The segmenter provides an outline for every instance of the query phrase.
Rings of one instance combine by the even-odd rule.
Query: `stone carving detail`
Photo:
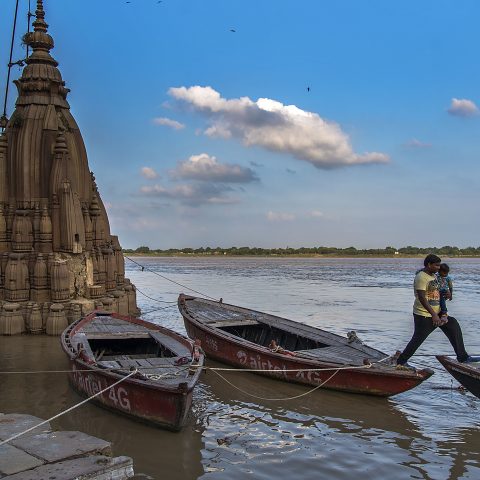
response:
[[[40,308],[38,304],[33,304],[29,313],[27,321],[27,331],[32,334],[37,334],[43,332],[43,324],[41,312]]]
[[[110,310],[138,316],[134,287],[125,278],[124,260],[118,238],[111,235],[108,217],[92,172],[90,172],[85,146],[79,129],[71,113],[67,98],[69,91],[63,80],[56,60],[49,54],[55,43],[48,32],[42,0],[38,0],[33,30],[24,37],[31,50],[20,78],[14,82],[18,91],[15,110],[0,137],[0,334],[13,334],[25,331],[25,325],[32,334],[47,328],[49,334],[59,334],[61,327],[94,309],[100,303]]]
[[[5,303],[1,312],[0,317],[0,335],[11,335],[20,334],[25,331],[25,322],[22,314],[21,307],[20,303]]]
[[[5,274],[4,297],[7,302],[17,302],[28,301],[30,297],[30,289],[28,268],[21,254],[10,254],[5,270]]]
[[[46,326],[46,333],[49,335],[60,335],[64,329],[68,326],[68,324],[64,309],[64,305],[57,303],[55,303],[50,306],[50,311],[47,319]]]
[[[12,226],[12,250],[19,252],[28,252],[32,250],[33,244],[33,228],[29,212],[25,210],[17,210]]]
[[[51,285],[51,297],[52,301],[57,302],[61,302],[69,300],[71,294],[70,289],[70,274],[67,265],[66,261],[55,261],[52,265],[50,273]]]

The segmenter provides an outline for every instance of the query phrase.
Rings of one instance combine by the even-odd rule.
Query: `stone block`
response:
[[[45,463],[41,460],[30,455],[22,450],[8,444],[0,446],[0,477],[3,475],[10,475],[37,467]]]
[[[42,419],[31,415],[12,413],[14,414],[0,414],[0,441],[6,440],[14,435],[29,429],[39,424],[43,421]],[[33,430],[25,435],[34,435],[34,434],[50,432],[52,427],[47,423]]]
[[[122,456],[113,458],[102,456],[88,456],[90,457],[79,458],[41,466],[31,470],[10,476],[7,480],[47,480],[51,479],[66,480],[124,480],[134,476],[133,466],[133,462],[131,458]]]
[[[45,433],[37,434],[26,437],[23,436],[11,441],[10,444],[19,448],[36,457],[51,463],[66,459],[83,455],[100,454],[111,455],[111,444],[108,442],[78,431],[56,431]]]

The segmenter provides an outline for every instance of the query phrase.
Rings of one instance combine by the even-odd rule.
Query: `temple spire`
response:
[[[45,21],[45,12],[43,6],[43,0],[37,0],[37,8],[35,12],[36,19],[33,23],[33,32],[28,32],[24,37],[24,42],[33,50],[32,55],[29,56],[26,61],[27,64],[36,63],[45,63],[50,64],[56,67],[58,64],[49,53],[54,46],[53,38],[48,33],[48,25]]]
[[[33,29],[25,35],[24,41],[32,50],[20,78],[15,81],[18,91],[15,109],[0,138],[0,334],[21,333],[26,328],[33,333],[45,327],[48,334],[57,334],[67,326],[67,321],[89,312],[100,302],[124,314],[138,315],[134,288],[125,277],[124,261],[118,241],[111,236],[107,213],[89,168],[87,154],[81,133],[66,100],[68,92],[57,64],[50,54],[54,44],[45,21],[44,1],[38,0]],[[61,319],[60,328],[52,328],[50,320]],[[39,322],[39,311],[48,323]],[[113,291],[117,304],[113,308]]]

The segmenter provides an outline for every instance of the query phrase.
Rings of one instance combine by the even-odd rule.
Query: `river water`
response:
[[[386,399],[319,390],[296,400],[276,401],[267,399],[299,395],[309,389],[245,373],[225,374],[234,387],[213,373],[204,374],[195,392],[193,409],[189,424],[178,434],[149,427],[111,413],[93,405],[85,405],[53,422],[54,427],[82,431],[114,442],[114,454],[133,456],[137,478],[174,479],[307,479],[356,479],[361,475],[373,478],[406,479],[480,479],[480,456],[479,399],[457,389],[458,385],[430,355],[442,353],[451,354],[451,347],[441,331],[435,331],[422,346],[414,363],[435,367],[435,375],[414,390]],[[138,287],[138,302],[146,319],[184,333],[183,322],[174,304],[161,303],[151,299],[174,302],[180,292],[191,293],[186,287],[230,303],[272,313],[326,329],[341,335],[353,329],[364,342],[389,353],[404,348],[412,332],[412,279],[422,261],[417,259],[340,259],[218,258],[134,258],[147,267],[144,271],[126,259],[127,275]],[[27,413],[47,418],[82,400],[69,386],[65,373],[0,375],[0,412]],[[469,354],[480,354],[480,333],[477,322],[480,305],[480,260],[476,259],[448,259],[455,282],[454,300],[449,303],[449,312],[461,322]],[[67,368],[67,362],[57,339],[45,336],[0,337],[0,370],[50,370]],[[183,285],[174,284],[159,275]]]

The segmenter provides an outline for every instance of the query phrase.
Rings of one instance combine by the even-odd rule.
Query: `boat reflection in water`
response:
[[[391,399],[352,395],[321,389],[306,395],[308,387],[286,383],[237,371],[233,372],[218,372],[236,387],[251,395],[240,392],[212,371],[202,374],[194,392],[191,417],[182,431],[174,433],[153,428],[89,404],[84,405],[55,421],[52,426],[68,430],[78,430],[113,442],[114,455],[129,455],[134,459],[135,471],[152,477],[172,480],[261,478],[272,479],[295,477],[305,479],[331,478],[350,480],[369,471],[375,479],[383,476],[390,479],[420,478],[433,479],[480,478],[479,457],[480,432],[474,420],[480,401],[468,393],[463,395],[454,390],[434,390],[428,382],[418,388]],[[83,400],[69,386],[67,373],[27,375],[5,375],[0,378],[0,413],[22,412],[48,418]],[[0,337],[1,370],[69,370],[68,362],[56,337],[32,336],[28,337]],[[264,398],[299,397],[283,401],[271,401]],[[209,367],[225,366],[209,360]]]
[[[402,410],[401,401],[362,396],[353,396],[325,390],[318,390],[306,395],[308,389],[299,385],[281,383],[234,371],[219,371],[223,379],[211,370],[207,375],[203,412],[197,412],[197,418],[203,423],[205,451],[202,455],[205,471],[228,471],[230,478],[242,478],[249,472],[271,472],[264,478],[273,478],[272,471],[286,479],[300,471],[302,478],[330,478],[351,479],[358,473],[372,470],[377,478],[459,478],[466,472],[477,471],[480,458],[478,453],[472,455],[471,447],[480,441],[480,433],[475,429],[465,429],[455,434],[453,439],[437,442]],[[209,367],[224,368],[223,364],[209,361]],[[433,473],[440,468],[443,472],[450,471],[453,476]],[[458,438],[468,438],[467,444]],[[437,457],[441,449],[443,457]],[[281,402],[280,398],[291,398]]]
[[[80,431],[99,437],[112,442],[114,455],[126,455],[132,457],[136,474],[143,474],[155,479],[160,478],[184,480],[195,479],[203,474],[201,459],[201,453],[204,448],[201,431],[195,429],[198,423],[194,417],[190,417],[182,432],[172,432],[142,424],[134,420],[87,403],[52,422],[52,427],[65,430]],[[61,348],[59,337],[33,336],[0,337],[0,371],[62,371],[66,373],[51,373],[0,375],[0,413],[27,413],[46,419],[51,417],[83,400],[69,385],[68,374],[70,368],[68,360]]]

